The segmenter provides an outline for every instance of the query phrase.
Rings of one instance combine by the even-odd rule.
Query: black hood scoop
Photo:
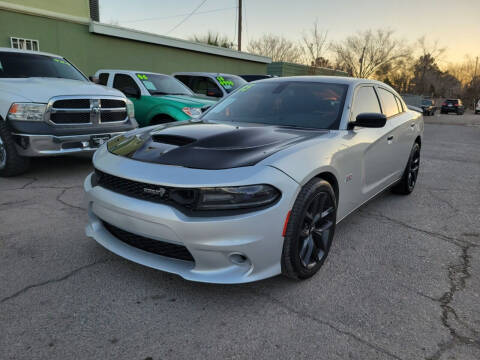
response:
[[[292,145],[329,132],[328,131],[307,129],[301,129],[253,124],[218,123],[208,122],[183,122],[150,129],[134,135],[117,137],[108,143],[108,148],[111,153],[140,161],[193,168],[215,170],[247,166],[252,166],[271,155]]]

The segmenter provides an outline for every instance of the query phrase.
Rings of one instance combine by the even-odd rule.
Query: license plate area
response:
[[[99,147],[109,140],[111,136],[108,134],[104,135],[94,135],[90,137],[90,147],[96,148]]]

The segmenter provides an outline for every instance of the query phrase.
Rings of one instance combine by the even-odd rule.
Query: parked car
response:
[[[476,106],[475,110],[475,114],[480,114],[480,100],[479,100]]]
[[[89,222],[85,233],[112,252],[143,265],[177,274],[189,280],[218,283],[240,283],[264,279],[281,273],[296,279],[305,279],[315,274],[325,261],[332,243],[336,224],[364,203],[392,185],[397,193],[408,195],[414,190],[419,170],[423,128],[422,113],[409,110],[398,94],[390,87],[377,81],[349,78],[314,76],[271,79],[245,85],[226,99],[215,105],[196,120],[137,130],[111,140],[97,151],[93,160],[95,171],[86,178],[84,185],[89,205]]]
[[[422,99],[422,104],[421,106],[423,113],[424,116],[433,116],[435,113],[436,109],[435,105],[435,101],[431,99],[424,99],[423,101]]]
[[[454,112],[458,115],[463,115],[465,111],[465,108],[461,100],[462,99],[448,99],[443,102],[441,109],[441,113],[443,114],[447,114],[450,112]]]
[[[123,93],[132,101],[135,107],[136,118],[140,127],[177,121],[182,121],[197,117],[201,115],[202,111],[213,105],[216,101],[204,97],[196,96],[192,91],[179,81],[169,75],[139,71],[113,70],[101,69],[96,72],[95,77],[100,84],[120,90]]]
[[[34,51],[27,51],[0,47],[0,176],[15,176],[27,171],[31,157],[60,155],[94,151],[108,139],[138,126],[134,116],[134,105],[119,91],[91,83],[79,70],[66,59],[58,55]]]
[[[238,75],[246,81],[249,82],[260,80],[269,79],[275,77],[271,75],[263,75],[257,74],[255,75]]]
[[[218,99],[226,96],[236,89],[247,83],[245,80],[238,76],[229,74],[200,72],[180,72],[172,74],[173,76],[191,89],[194,93]]]

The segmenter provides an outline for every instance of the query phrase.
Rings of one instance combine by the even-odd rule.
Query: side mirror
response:
[[[140,98],[140,90],[136,88],[132,87],[125,87],[123,90],[123,92],[127,97]]]
[[[362,113],[357,116],[357,117],[355,122],[351,122],[349,125],[349,129],[353,129],[355,127],[378,128],[381,128],[385,126],[387,119],[385,115],[380,113]]]
[[[90,81],[96,84],[99,84],[99,78],[94,76],[90,76],[88,77]]]
[[[207,90],[207,96],[212,97],[222,97],[223,95],[223,94],[219,89],[215,88],[210,88],[208,89]]]

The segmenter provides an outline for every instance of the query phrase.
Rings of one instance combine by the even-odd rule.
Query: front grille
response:
[[[95,172],[95,184],[91,184],[94,186],[98,185],[111,191],[135,198],[152,202],[165,204],[169,204],[173,206],[179,206],[188,209],[192,209],[196,202],[198,195],[196,189],[176,188],[168,187],[133,181],[108,174],[96,169]]]
[[[89,112],[85,113],[84,112],[78,113],[73,113],[64,112],[60,113],[55,113],[51,114],[50,119],[53,122],[57,124],[81,124],[90,123],[90,114]]]
[[[179,245],[148,238],[125,231],[105,222],[103,224],[108,231],[119,240],[133,247],[152,253],[163,256],[186,261],[195,262],[191,254],[186,247]]]
[[[115,108],[125,108],[126,106],[125,101],[121,100],[107,99],[101,99],[100,103],[102,108],[110,108],[108,109]]]
[[[62,109],[68,108],[73,109],[87,109],[87,111],[90,107],[90,100],[88,99],[69,99],[65,100],[58,100],[53,103],[53,108]]]
[[[101,122],[105,123],[126,121],[128,117],[127,112],[126,103],[124,99],[106,98],[99,99],[97,98],[62,98],[53,99],[53,100],[47,111],[49,115],[48,117],[52,123],[60,125],[91,124],[95,125]]]
[[[126,119],[127,115],[126,111],[120,111],[114,112],[106,111],[102,111],[101,114],[101,122],[111,122],[122,121]]]

